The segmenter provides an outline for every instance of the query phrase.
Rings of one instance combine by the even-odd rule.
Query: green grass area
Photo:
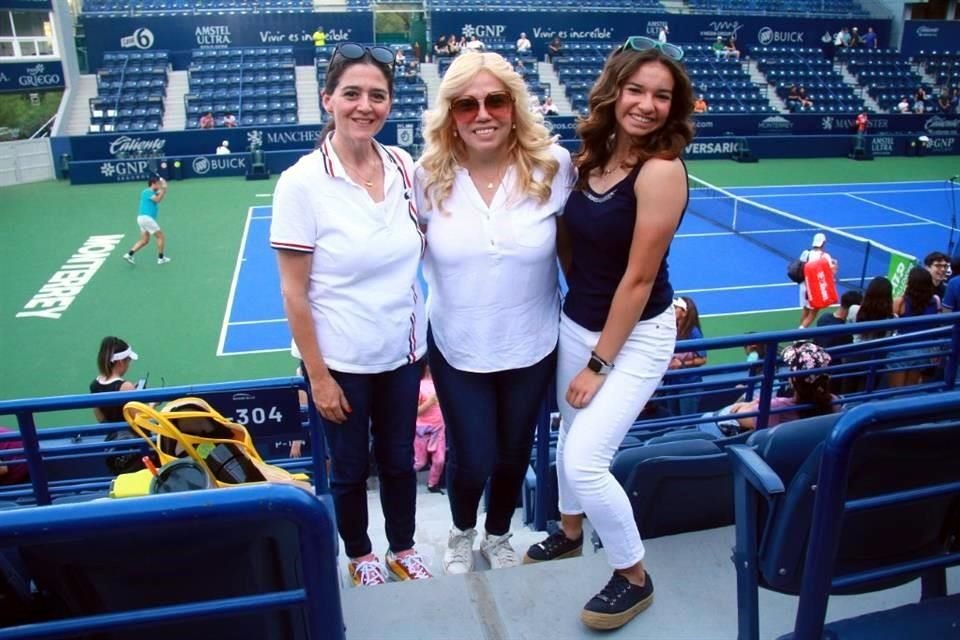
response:
[[[157,266],[153,246],[138,254],[138,265],[128,265],[120,257],[139,235],[135,222],[138,198],[144,184],[72,186],[62,181],[2,188],[0,271],[4,276],[0,307],[0,399],[83,393],[96,373],[95,358],[101,337],[112,334],[126,338],[141,355],[128,376],[135,379],[150,371],[152,386],[202,383],[293,374],[294,362],[285,352],[216,357],[216,349],[249,206],[269,203],[275,182],[224,178],[173,182],[160,210],[160,223],[167,233],[170,264]],[[762,161],[754,165],[722,161],[690,161],[690,172],[721,185],[779,184],[936,179],[957,173],[957,157],[927,157],[856,162],[843,159]],[[92,235],[125,234],[123,240],[59,320],[15,317],[71,255]],[[707,317],[703,328],[707,337],[796,328],[800,311]],[[91,420],[88,412],[78,415],[40,416],[41,425]],[[710,355],[712,362],[736,361],[743,357],[736,349]]]

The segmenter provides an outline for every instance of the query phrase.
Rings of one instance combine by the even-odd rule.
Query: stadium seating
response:
[[[693,13],[715,13],[720,12],[738,14],[758,14],[809,15],[853,17],[867,18],[870,14],[855,0],[689,0],[689,6]]]
[[[812,106],[788,105],[791,110],[822,113],[827,112],[858,112],[865,108],[863,100],[856,95],[854,87],[846,83],[831,61],[824,59],[820,49],[796,47],[772,47],[756,46],[751,52],[759,70],[763,72],[781,99],[786,100],[792,86],[804,88],[807,96],[813,102]]]
[[[577,3],[570,0],[497,0],[490,2],[483,0],[426,0],[426,9],[438,11],[462,11],[541,10],[580,11],[585,8],[584,3]],[[586,6],[593,10],[612,11],[665,11],[665,7],[656,0],[591,0]]]
[[[168,51],[140,51],[135,52],[107,52],[104,56],[103,65],[97,72],[98,95],[90,100],[89,105],[91,117],[90,132],[133,131],[156,131],[162,126],[169,62]]]
[[[837,58],[878,103],[883,111],[894,111],[897,103],[904,96],[909,96],[913,106],[913,97],[918,87],[924,86],[928,96],[925,110],[929,110],[934,106],[933,91],[913,69],[910,61],[896,50],[878,49],[841,49],[837,54]]]
[[[33,624],[4,628],[4,637],[21,639],[44,637],[54,629],[74,631],[76,636],[116,639],[133,637],[156,640],[174,637],[289,640],[344,637],[337,567],[337,536],[330,496],[317,497],[293,486],[263,484],[231,488],[12,510],[0,521],[0,545],[17,577],[35,582],[38,592],[21,605],[37,610]]]
[[[207,13],[289,12],[311,11],[313,7],[311,0],[86,0],[81,8],[84,15],[107,17],[137,13],[156,13],[161,14],[184,13],[200,14]]]
[[[295,65],[292,47],[245,47],[223,49],[197,50],[193,52],[189,68],[189,93],[185,97],[187,128],[198,128],[201,115],[211,111],[218,125],[222,123],[224,116],[232,112],[240,125],[297,124],[297,107]]]
[[[960,556],[954,545],[958,534],[957,505],[960,483],[960,392],[933,395],[864,404],[851,410],[833,425],[828,420],[790,422],[754,435],[749,446],[730,446],[735,475],[736,543],[733,560],[738,574],[739,637],[748,640],[759,638],[758,587],[801,596],[793,638],[820,639],[829,595],[871,592],[923,577],[923,599],[937,604],[946,591],[945,567],[960,564]],[[945,637],[955,631],[956,601],[952,617],[937,619],[923,606],[886,621],[896,626],[885,628],[882,637]],[[867,621],[860,617],[848,637],[881,637],[863,630]]]

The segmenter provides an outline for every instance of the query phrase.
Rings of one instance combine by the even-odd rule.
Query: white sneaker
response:
[[[131,264],[135,264],[135,260],[133,256],[127,253],[123,254],[123,259],[127,261],[127,262]]]
[[[165,256],[166,257],[158,258],[157,260],[157,264],[160,265],[165,264],[170,262],[171,260],[170,258]]]
[[[473,542],[477,534],[477,530],[473,528],[463,531],[452,526],[449,535],[447,548],[444,553],[444,569],[446,574],[453,575],[465,574],[473,570]]]
[[[487,559],[492,569],[497,569],[519,565],[519,560],[516,552],[510,544],[509,541],[513,534],[509,532],[503,535],[497,536],[490,534],[486,534],[480,545],[481,554]]]

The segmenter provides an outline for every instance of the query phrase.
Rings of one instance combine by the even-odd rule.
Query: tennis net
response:
[[[687,213],[704,220],[727,232],[732,231],[743,239],[784,258],[784,268],[788,262],[795,259],[811,245],[813,234],[821,232],[827,235],[825,250],[838,262],[837,282],[844,287],[862,289],[868,280],[876,276],[891,277],[910,268],[902,266],[916,263],[916,258],[871,240],[797,216],[734,194],[691,175],[688,180],[690,197]]]

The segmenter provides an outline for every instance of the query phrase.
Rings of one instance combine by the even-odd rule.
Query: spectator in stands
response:
[[[704,338],[700,324],[698,308],[692,298],[686,296],[676,297],[673,302],[676,318],[677,340],[695,340]],[[687,369],[703,366],[707,361],[707,352],[703,350],[674,352],[668,367],[670,370]],[[696,396],[679,398],[672,402],[674,415],[691,415],[697,413],[700,399]],[[669,381],[673,384],[683,384],[694,383],[702,381],[702,377],[698,375],[675,376]],[[684,390],[683,393],[691,393],[691,390]]]
[[[556,221],[573,183],[574,172],[568,151],[555,144],[538,116],[527,110],[528,92],[523,80],[500,54],[487,52],[460,55],[443,77],[434,107],[425,114],[425,148],[415,175],[416,193],[421,222],[426,228],[425,270],[431,297],[429,352],[431,370],[444,417],[448,447],[448,494],[452,518],[444,564],[447,574],[462,574],[472,570],[478,508],[486,485],[491,491],[479,550],[494,569],[516,565],[519,558],[510,544],[510,526],[531,454],[536,416],[555,372],[559,306],[557,292]]]
[[[960,256],[955,256],[951,262],[951,276],[947,282],[946,291],[942,299],[941,307],[943,312],[949,312],[960,311]]]
[[[137,360],[138,356],[126,341],[114,336],[108,336],[102,339],[97,356],[98,376],[89,384],[89,391],[94,394],[106,392],[133,391],[137,389],[136,384],[124,379],[132,362]],[[140,455],[135,452],[107,457],[106,464],[111,474],[116,475],[136,471],[144,468]],[[124,423],[122,404],[93,408],[94,418],[100,423]],[[134,439],[138,437],[128,427],[107,434],[106,441],[116,440]]]
[[[216,123],[213,115],[211,111],[206,111],[200,118],[198,123],[200,128],[205,129],[210,129],[215,127]]]
[[[831,61],[833,60],[835,52],[834,38],[829,29],[827,29],[821,39],[821,50],[825,59]]]
[[[424,239],[410,207],[412,160],[402,148],[381,146],[374,138],[388,118],[394,93],[393,52],[385,47],[342,42],[334,49],[328,66],[321,98],[330,119],[314,150],[284,172],[275,187],[270,239],[277,256],[284,306],[293,339],[293,354],[300,359],[307,384],[324,427],[331,464],[331,487],[352,584],[375,585],[387,582],[387,571],[401,581],[431,578],[423,558],[414,549],[417,478],[413,466],[417,399],[422,359],[426,351],[424,311],[417,275]],[[368,536],[367,486],[371,434],[389,545],[385,567],[374,553]],[[353,215],[338,215],[347,207]]]
[[[842,28],[840,33],[841,41],[841,45],[845,47],[850,47],[851,39],[851,32],[847,27]]]
[[[821,315],[816,322],[816,327],[823,327],[841,325],[846,324],[849,314],[850,308],[855,305],[860,305],[863,299],[862,293],[854,290],[848,290],[841,296],[840,305],[833,313]],[[823,336],[814,339],[814,342],[825,349],[829,349],[838,346],[852,343],[852,335],[843,335]]]
[[[737,46],[736,39],[735,37],[731,35],[724,47],[724,56],[728,59],[733,58],[739,62],[741,55],[741,53]]]
[[[960,113],[960,88],[954,86],[950,91],[950,95],[951,113]]]
[[[909,114],[911,111],[911,105],[908,96],[903,96],[898,104],[896,108],[899,113],[905,114]]]
[[[229,141],[223,140],[220,145],[216,148],[215,155],[227,155],[231,153],[229,146]]]
[[[667,43],[669,30],[667,25],[664,24],[659,27],[658,36],[658,41],[662,44]]]
[[[861,40],[859,32],[858,27],[854,26],[851,30],[850,35],[850,40],[848,46],[851,48],[855,48],[861,46]]]
[[[404,51],[401,47],[396,50],[394,64],[395,69],[404,69],[407,62],[407,59]]]
[[[837,261],[828,254],[824,248],[826,241],[826,235],[819,232],[814,235],[810,248],[803,251],[800,257],[801,262],[805,263],[805,274],[811,264],[820,262],[824,263],[821,269],[825,277],[831,278],[831,286],[838,268]],[[799,328],[806,328],[815,321],[820,308],[808,289],[806,282],[799,283],[800,296],[799,300],[802,308],[802,313]]]
[[[771,398],[769,408],[771,412],[768,418],[767,426],[773,426],[794,420],[837,412],[839,408],[839,398],[831,393],[831,384],[830,375],[820,370],[830,365],[832,357],[823,348],[811,342],[798,342],[785,348],[781,356],[784,363],[791,373],[799,374],[789,377],[789,383],[793,390],[792,396]],[[732,415],[758,412],[760,405],[760,398],[751,401],[735,403],[722,413]],[[740,427],[749,430],[756,429],[756,416],[736,418]],[[803,405],[804,408],[774,413],[777,409],[784,409]]]
[[[563,44],[559,36],[555,36],[548,45],[547,50],[549,61],[554,62],[556,58],[564,55],[563,50]]]
[[[854,123],[858,137],[862,137],[866,134],[869,124],[869,117],[866,110],[862,110],[857,116]]]
[[[445,464],[446,444],[444,422],[429,367],[425,365],[421,380],[417,411],[416,434],[414,445],[414,470],[421,471],[430,465],[427,483],[428,490],[432,493],[443,493],[440,487]]]
[[[694,104],[694,113],[706,113],[709,109],[708,104],[703,95],[704,94],[699,94]]]
[[[315,48],[326,47],[326,34],[323,26],[318,26],[312,36],[313,41]]]
[[[587,516],[602,540],[614,574],[604,589],[586,604],[580,619],[589,627],[609,629],[622,626],[652,603],[653,585],[643,566],[644,549],[627,496],[609,471],[610,462],[628,429],[653,394],[669,364],[676,335],[672,290],[667,273],[666,254],[684,212],[688,180],[679,157],[693,136],[691,83],[679,61],[682,49],[635,35],[608,57],[598,80],[589,93],[589,114],[578,123],[582,152],[577,156],[578,181],[561,218],[561,263],[566,266],[569,288],[562,315],[557,390],[562,419],[556,455],[561,518],[561,529],[527,550],[527,563],[579,555],[583,542],[583,519]]]
[[[929,270],[921,267],[915,267],[908,273],[907,284],[903,296],[894,299],[893,310],[901,318],[936,314],[941,312],[940,298],[935,292],[934,280]],[[900,356],[915,356],[916,360],[909,360],[896,363],[897,367],[910,367],[891,371],[889,375],[889,383],[891,387],[910,386],[923,382],[923,372],[933,363],[931,355],[933,351],[928,347],[898,351],[890,354]]]
[[[419,41],[414,41],[411,46],[413,61],[419,64],[422,60],[422,53],[420,43]]]
[[[915,92],[913,108],[914,113],[921,114],[926,111],[926,102],[927,96],[926,91],[923,86],[919,86]]]
[[[235,115],[232,113],[227,113],[224,117],[223,121],[223,125],[228,128],[233,128],[237,126],[237,121]]]
[[[24,459],[24,453],[0,456],[0,485],[11,485],[23,483],[29,481],[29,469]],[[0,441],[0,451],[23,448],[23,442],[19,439],[5,439]],[[14,431],[5,427],[0,427],[0,434],[12,433]],[[14,460],[24,460],[23,462],[11,462]]]
[[[796,85],[792,85],[789,91],[785,102],[789,111],[794,112],[798,111],[801,107],[801,98],[799,89]]]
[[[522,59],[516,58],[514,65],[514,70],[523,77],[528,71],[528,70]]]
[[[953,105],[952,105],[948,88],[944,87],[941,91],[937,101],[937,107],[942,114],[949,114],[953,113]]]
[[[541,104],[540,109],[541,113],[546,116],[554,115],[558,115],[559,111],[551,96],[546,96],[545,101]]]
[[[877,49],[879,44],[877,35],[875,32],[873,26],[867,28],[867,32],[863,36],[863,46],[868,49]]]
[[[450,51],[450,55],[455,56],[457,55],[466,48],[466,39],[462,34],[458,39],[455,34],[451,34],[448,39]]]
[[[843,37],[844,33],[844,29],[839,30],[834,36],[834,44],[835,48],[844,46],[844,41]]]
[[[148,179],[148,186],[141,192],[138,212],[137,223],[141,233],[139,238],[127,253],[123,257],[129,264],[135,264],[134,254],[148,244],[152,235],[156,238],[158,252],[157,262],[161,265],[170,262],[170,258],[164,255],[165,247],[165,235],[157,221],[159,209],[159,203],[164,199],[168,189],[167,181],[160,176],[154,175]]]
[[[862,302],[851,306],[847,316],[847,323],[858,323],[887,320],[895,318],[893,307],[892,284],[886,277],[874,277],[868,284],[863,296]],[[866,374],[852,374],[844,377],[840,382],[842,393],[847,395],[863,391],[866,385]],[[853,334],[852,342],[856,344],[889,336],[890,332],[881,330]],[[845,363],[875,359],[883,359],[884,353],[861,356],[854,355],[846,358]]]
[[[531,53],[532,48],[532,44],[530,40],[526,36],[525,32],[521,32],[519,37],[516,43],[516,52],[520,55],[526,55]]]
[[[485,48],[484,44],[476,35],[471,35],[467,42],[460,49],[469,50],[475,52],[482,52]]]
[[[725,45],[722,36],[718,35],[711,47],[717,59],[724,57],[725,53]]]
[[[950,266],[950,259],[948,255],[939,251],[934,251],[925,256],[923,262],[925,268],[930,272],[934,286],[934,292],[942,300],[945,295],[948,277],[948,269]]]
[[[808,96],[804,87],[800,86],[798,90],[799,102],[802,111],[811,108],[814,103],[812,97]]]
[[[410,58],[407,62],[404,68],[404,75],[408,80],[416,78],[418,76],[420,68],[419,61],[414,58]]]
[[[441,34],[434,44],[434,56],[438,58],[441,57],[447,57],[451,55],[450,53],[449,42],[447,36]]]

